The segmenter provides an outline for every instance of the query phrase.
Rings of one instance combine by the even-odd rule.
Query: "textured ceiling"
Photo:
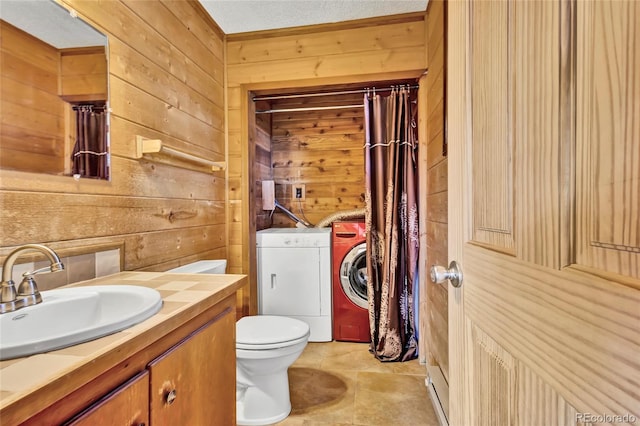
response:
[[[103,35],[79,19],[75,19],[67,10],[52,1],[38,0],[0,0],[0,18],[20,29],[59,49],[63,48],[106,45],[107,37]]]
[[[230,34],[263,30],[285,28],[308,25],[339,22],[359,19],[425,11],[427,4],[427,0],[200,0],[203,6],[226,34]]]
[[[426,11],[427,0],[200,0],[203,6],[225,33],[229,34],[336,22],[414,12]],[[79,20],[73,19],[66,10],[49,0],[0,0],[0,18],[5,20],[58,48],[105,44],[107,38]]]

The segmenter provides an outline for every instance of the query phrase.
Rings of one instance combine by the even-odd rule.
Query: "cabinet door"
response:
[[[99,425],[140,426],[149,424],[148,406],[149,402],[149,375],[146,370],[128,381],[68,422],[64,425],[71,426],[94,426]]]
[[[151,425],[214,425],[218,426],[235,425],[235,358],[235,313],[229,308],[220,316],[196,331],[171,349],[148,365],[150,373],[150,411]]]

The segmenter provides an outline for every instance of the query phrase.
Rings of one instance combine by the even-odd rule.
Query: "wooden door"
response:
[[[640,2],[599,0],[591,2],[505,1],[448,2],[448,44],[449,258],[460,263],[465,277],[461,288],[449,287],[450,357],[450,423],[454,425],[570,425],[596,423],[640,424],[640,59]]]
[[[228,308],[222,315],[197,330],[183,341],[149,364],[150,378],[150,415],[151,425],[203,425],[230,426],[235,425],[236,410],[235,403],[236,382],[235,377],[235,313]]]

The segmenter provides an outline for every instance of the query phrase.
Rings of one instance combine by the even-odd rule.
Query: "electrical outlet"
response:
[[[292,198],[295,200],[304,201],[305,199],[305,185],[303,184],[296,184],[292,185]]]

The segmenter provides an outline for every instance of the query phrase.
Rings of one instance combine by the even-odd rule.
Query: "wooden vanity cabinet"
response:
[[[139,426],[148,425],[156,426],[167,425],[235,425],[235,344],[234,333],[228,332],[235,327],[235,313],[231,312],[206,324],[148,364],[147,369],[122,385],[65,425],[72,426],[121,425]]]
[[[83,385],[20,425],[71,425],[75,426],[126,425],[136,426],[149,425],[203,425],[230,426],[235,425],[235,373],[235,293],[209,309],[199,314],[174,330],[167,330],[165,335],[105,371],[98,372]]]

